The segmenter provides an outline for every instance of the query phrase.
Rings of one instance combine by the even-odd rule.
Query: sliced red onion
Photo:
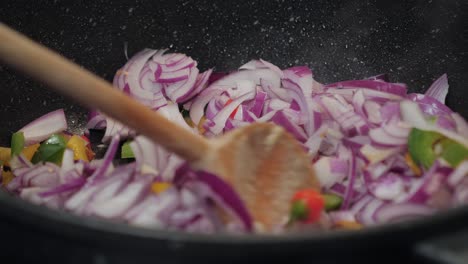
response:
[[[258,69],[267,68],[260,60],[252,60],[239,67],[239,70],[254,70]]]
[[[210,76],[208,81],[208,85],[212,85],[211,84],[226,76],[230,73],[227,72],[213,72]]]
[[[282,83],[284,87],[288,90],[288,94],[291,96],[292,100],[296,102],[300,109],[301,114],[305,115],[307,119],[304,125],[304,128],[307,134],[310,135],[318,128],[314,128],[315,123],[314,118],[315,117],[314,113],[314,109],[312,108],[311,95],[306,95],[300,86],[294,83],[288,79],[283,79]],[[308,83],[306,80],[304,83]],[[306,90],[308,89],[304,88]]]
[[[259,60],[252,60],[248,62],[240,67],[239,66],[239,70],[250,70],[265,69],[269,69],[279,75],[277,76],[283,77],[283,73],[280,68],[267,61],[261,59]]]
[[[407,92],[407,88],[405,84],[395,83],[390,83],[380,80],[353,80],[349,81],[344,81],[336,83],[326,85],[325,88],[338,88],[342,89],[357,88],[366,88],[375,90],[383,92],[395,94],[401,96],[405,96]]]
[[[366,145],[362,146],[359,150],[369,163],[370,165],[375,164],[384,160],[391,156],[399,153],[400,152],[400,148],[396,147],[388,148],[381,148],[366,144]]]
[[[229,105],[225,106],[222,110],[220,110],[212,120],[214,124],[213,126],[209,127],[209,129],[212,133],[216,135],[222,132],[227,120],[233,111],[241,104],[245,101],[254,99],[255,95],[255,93],[248,93],[239,97],[232,101]]]
[[[400,117],[400,106],[399,102],[388,102],[384,104],[383,104],[381,108],[380,109],[380,115],[382,119],[382,122],[384,122],[396,117]]]
[[[356,156],[352,155],[350,163],[350,168],[348,171],[348,187],[345,194],[343,198],[343,202],[341,208],[341,209],[345,209],[345,210],[349,208],[351,203],[351,199],[353,195],[354,189],[354,184],[356,180],[357,174],[357,165]]]
[[[400,196],[404,190],[404,184],[402,179],[397,175],[393,173],[390,173],[381,177],[376,181],[372,183],[369,187],[369,191],[377,198],[383,200],[393,200]]]
[[[260,116],[262,112],[265,101],[267,97],[267,94],[263,92],[257,92],[256,97],[255,95],[254,103],[250,109],[249,109],[256,117],[260,117]]]
[[[212,174],[207,172],[200,171],[196,173],[196,177],[197,181],[193,188],[196,188],[196,192],[200,194],[204,194],[207,198],[211,198],[225,210],[231,213],[232,216],[236,216],[243,223],[244,227],[247,231],[251,231],[253,226],[252,225],[252,219],[247,209],[241,199],[231,186],[222,180],[218,177]]]
[[[362,208],[356,215],[357,221],[364,225],[369,226],[377,224],[376,213],[376,212],[379,208],[385,204],[385,202],[381,200],[377,199],[373,199]]]
[[[27,186],[42,187],[54,187],[60,184],[59,170],[60,170],[55,164],[49,163],[44,166],[48,169],[47,171],[30,178],[24,177],[23,180],[27,181],[23,184]]]
[[[73,169],[74,167],[74,154],[73,150],[69,149],[65,149],[62,159],[61,170],[63,172],[67,172]]]
[[[192,68],[194,69],[189,70],[189,75],[187,76],[187,80],[183,81],[174,82],[166,86],[165,87],[165,92],[168,98],[175,102],[183,102],[180,98],[186,99],[192,92],[195,86],[199,72],[197,68]]]
[[[397,137],[392,135],[381,127],[370,130],[369,133],[370,139],[371,139],[374,145],[382,147],[392,147],[399,146],[407,144],[407,138],[401,137]]]
[[[104,129],[106,126],[106,120],[105,116],[96,111],[92,110],[94,111],[90,111],[88,115],[88,121],[86,125],[86,128],[91,129]]]
[[[189,126],[180,112],[177,104],[168,104],[168,105],[161,107],[158,111],[158,113],[162,115],[172,122],[175,123],[180,126],[185,128],[190,131],[195,132],[197,130]]]
[[[350,210],[354,215],[355,215],[365,208],[367,204],[368,204],[375,199],[372,195],[364,195],[354,203]]]
[[[173,83],[181,81],[188,79],[188,77],[190,74],[190,69],[188,68],[183,68],[185,69],[174,71],[164,71],[160,74],[156,80],[157,82],[162,83]]]
[[[14,174],[16,169],[25,168],[32,168],[33,166],[33,165],[23,154],[19,154],[21,155],[15,156],[10,160],[10,168],[13,170]]]
[[[130,90],[130,95],[142,103],[152,107],[153,92],[149,91],[143,89],[140,84],[140,74],[145,65],[149,59],[159,52],[158,50],[145,49],[130,59],[127,63],[128,67],[124,67],[125,71],[124,75],[123,86],[120,82],[117,87],[123,90],[127,83]]]
[[[330,157],[322,157],[314,163],[313,166],[317,180],[319,181],[322,188],[330,188],[335,184],[344,180],[348,173],[348,163],[345,161]]]
[[[452,204],[455,206],[464,205],[468,204],[468,180],[464,179],[460,184],[455,187],[453,194],[452,200]]]
[[[220,95],[224,90],[212,89],[211,90],[205,89],[204,91],[200,93],[196,99],[194,100],[190,110],[190,117],[192,121],[196,124],[199,124],[201,119],[204,115],[204,109],[207,104],[216,96]]]
[[[444,74],[436,80],[428,89],[425,94],[426,96],[430,96],[435,99],[439,101],[440,103],[445,104],[445,100],[448,93],[449,87],[448,81],[447,74]]]
[[[455,169],[448,177],[447,179],[447,183],[453,188],[457,186],[460,183],[468,176],[468,160],[464,160],[466,161],[461,162]]]
[[[340,125],[343,131],[349,136],[353,136],[357,134],[366,134],[369,128],[365,129],[366,123],[362,118],[354,112],[354,108],[343,100],[343,97],[338,96],[334,96],[334,98],[326,96],[323,96],[320,101],[322,105],[326,110]]]
[[[307,140],[307,136],[303,129],[301,127],[290,121],[284,113],[283,111],[277,111],[271,119],[272,122],[283,127],[290,133],[298,140],[302,142],[304,142]]]
[[[442,103],[432,97],[421,94],[417,94],[413,93],[407,96],[408,99],[417,103],[423,112],[429,115],[445,115],[443,114],[450,115],[452,112],[452,110]]]
[[[275,87],[279,87],[280,83],[280,76],[272,70],[268,69],[258,69],[254,70],[244,70],[231,73],[216,81],[211,84],[206,90],[219,89],[225,87],[229,88],[231,87],[235,87],[240,80],[245,80],[254,82],[256,84],[260,84],[260,80],[263,79],[269,82]]]
[[[413,219],[419,217],[428,216],[434,214],[436,210],[427,206],[422,204],[408,203],[387,203],[376,210],[375,215],[375,220],[379,223],[385,223],[400,222],[400,221]]]
[[[170,226],[169,220],[171,216],[177,209],[180,204],[180,200],[179,196],[177,192],[174,188],[168,190],[157,196],[153,195],[148,196],[147,200],[143,201],[140,205],[131,210],[134,215],[129,221],[130,224],[138,226],[157,228],[166,228]]]
[[[264,91],[268,94],[269,98],[275,99],[279,99],[285,102],[290,102],[291,98],[286,89],[279,87],[281,86],[275,87],[270,83],[266,80],[262,79],[260,79],[260,84],[263,90]]]
[[[24,133],[25,143],[27,145],[35,144],[49,138],[52,134],[61,132],[67,129],[67,123],[63,109],[59,109],[49,113],[38,118],[19,130],[19,131]]]
[[[378,103],[374,101],[369,101],[371,100],[364,102],[364,108],[366,116],[368,117],[368,121],[375,124],[379,124],[383,121],[382,118],[380,110],[381,110],[381,105]]]
[[[392,93],[383,92],[376,90],[364,88],[350,88],[348,87],[347,89],[339,88],[327,88],[326,90],[327,94],[340,95],[346,98],[349,102],[351,101],[354,94],[359,90],[361,90],[364,94],[364,96],[368,99],[374,100],[382,102],[393,101],[393,100],[398,101],[403,99],[403,97]]]
[[[365,145],[369,145],[371,142],[370,138],[367,136],[357,135],[359,136],[349,137],[343,138],[343,144],[348,147],[354,149],[359,149]]]
[[[100,167],[96,169],[89,179],[89,183],[87,184],[93,184],[96,182],[100,181],[101,178],[105,177],[106,173],[107,173],[110,166],[112,166],[112,162],[114,158],[117,151],[120,139],[120,137],[118,136],[114,136],[111,141],[105,154],[103,158],[103,161]]]
[[[337,223],[345,221],[348,222],[355,222],[356,220],[354,214],[350,211],[340,210],[338,211],[333,211],[329,213],[328,214],[333,224],[337,224]]]
[[[367,117],[367,115],[364,110],[364,103],[366,102],[366,98],[364,96],[363,92],[360,90],[358,90],[354,95],[352,99],[352,103],[354,107],[355,112],[361,116],[362,117]],[[371,102],[370,100],[369,102]]]
[[[346,187],[343,183],[337,183],[327,190],[327,191],[342,197],[344,197],[347,189],[347,185]],[[357,201],[364,197],[366,194],[367,190],[357,190],[356,187],[351,198],[351,204],[353,204],[353,208],[354,208],[354,204],[357,204]]]
[[[149,189],[149,183],[152,179],[148,177],[141,177],[141,178],[129,184],[115,196],[107,200],[100,203],[96,202],[92,203],[93,209],[93,214],[101,217],[108,218],[116,218],[125,214],[125,212],[129,210],[130,207],[139,201],[148,193]]]
[[[114,136],[118,135],[121,139],[125,139],[132,136],[136,134],[136,132],[125,126],[121,123],[109,117],[106,117],[106,130],[104,135],[102,139],[102,142],[106,143],[110,141]]]
[[[434,131],[442,134],[447,137],[452,139],[462,144],[468,148],[468,139],[452,131],[444,129],[429,123],[420,109],[417,103],[406,100],[400,102],[400,106],[402,118],[406,123],[410,125],[419,129],[424,130]]]
[[[432,166],[422,177],[423,180],[421,184],[418,184],[419,188],[413,193],[409,196],[408,201],[413,203],[424,204],[428,202],[438,191],[442,189],[442,188],[445,183],[447,176],[448,175],[438,170],[441,169],[441,164],[437,159]]]
[[[69,192],[74,191],[80,188],[86,183],[86,179],[84,177],[80,177],[65,183],[57,186],[39,194],[41,197],[45,197],[52,196]]]
[[[457,133],[466,138],[468,138],[468,124],[460,114],[456,113],[452,113],[451,116],[455,123]]]
[[[206,88],[210,77],[212,73],[212,69],[210,69],[198,75],[192,90],[177,99],[177,102],[185,102],[190,99],[197,95],[203,90]],[[190,103],[193,101],[189,101]]]
[[[112,183],[118,182],[117,187],[123,186],[125,182],[127,182],[133,174],[135,167],[133,163],[128,165],[122,166],[117,170],[115,170],[107,177],[93,178],[89,178],[86,184],[82,186],[82,188],[71,196],[64,204],[64,208],[79,214],[89,214],[92,210],[91,203],[94,199],[99,200],[108,198],[112,196],[119,189],[113,188],[116,186]]]
[[[141,171],[150,172],[147,170],[151,169],[153,173],[161,176],[165,180],[172,180],[175,175],[175,171],[183,162],[183,160],[174,154],[170,153],[160,146],[155,144],[149,139],[143,136],[138,136],[130,145],[135,155],[136,165],[137,163],[137,168],[141,173]]]

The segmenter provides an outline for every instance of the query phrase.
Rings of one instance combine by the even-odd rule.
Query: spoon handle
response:
[[[167,149],[190,161],[196,161],[202,158],[209,148],[209,142],[201,136],[191,132],[184,128],[173,123],[166,118],[114,88],[107,82],[58,54],[36,43],[30,39],[0,23],[0,60],[9,65],[45,83],[56,91],[70,98],[91,109],[97,109],[146,136]]]

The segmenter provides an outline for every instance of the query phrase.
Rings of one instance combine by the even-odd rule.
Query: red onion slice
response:
[[[67,123],[65,114],[62,108],[57,110],[49,113],[38,118],[19,130],[24,133],[25,143],[27,145],[35,144],[49,138],[52,134],[61,132],[67,129]]]
[[[445,100],[449,90],[449,86],[448,81],[447,74],[444,74],[436,80],[432,84],[428,89],[425,94],[426,96],[430,96],[437,100],[443,104],[445,103]]]

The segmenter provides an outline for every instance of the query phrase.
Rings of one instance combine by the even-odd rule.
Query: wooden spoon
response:
[[[193,167],[215,173],[231,184],[243,200],[255,220],[263,225],[266,230],[270,230],[282,222],[289,212],[291,198],[297,190],[305,188],[319,188],[313,172],[310,159],[297,141],[281,127],[268,123],[257,123],[237,129],[220,137],[208,140],[171,122],[161,115],[127,96],[97,76],[0,23],[0,60],[47,84],[59,92],[92,109],[97,109],[146,136],[170,151],[189,161]]]

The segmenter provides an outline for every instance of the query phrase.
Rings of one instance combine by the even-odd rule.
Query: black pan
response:
[[[124,46],[128,45],[128,54],[131,55],[145,47],[158,48],[168,47],[173,51],[186,53],[198,61],[201,70],[215,65],[216,70],[231,70],[253,58],[263,58],[282,67],[298,64],[310,65],[318,81],[325,82],[365,77],[388,72],[394,81],[407,83],[413,92],[423,92],[436,77],[448,73],[451,90],[447,99],[448,105],[467,118],[468,75],[467,8],[464,0],[365,1],[361,0],[309,1],[130,1],[12,1],[2,0],[0,4],[0,20],[70,58],[106,79],[111,80],[116,70],[125,63]],[[468,249],[468,207],[456,209],[421,220],[372,228],[357,232],[335,232],[328,234],[298,234],[280,237],[260,236],[206,236],[135,228],[91,218],[83,218],[33,205],[0,192],[0,253],[2,261],[20,261],[52,263],[132,263],[227,262],[282,261],[304,263],[366,262],[381,263],[400,261],[407,263],[431,259],[439,262],[443,258],[462,259],[463,251]],[[10,134],[40,115],[59,108],[65,108],[72,130],[80,131],[85,123],[85,109],[45,89],[40,85],[4,66],[0,66],[0,145],[8,145]]]

